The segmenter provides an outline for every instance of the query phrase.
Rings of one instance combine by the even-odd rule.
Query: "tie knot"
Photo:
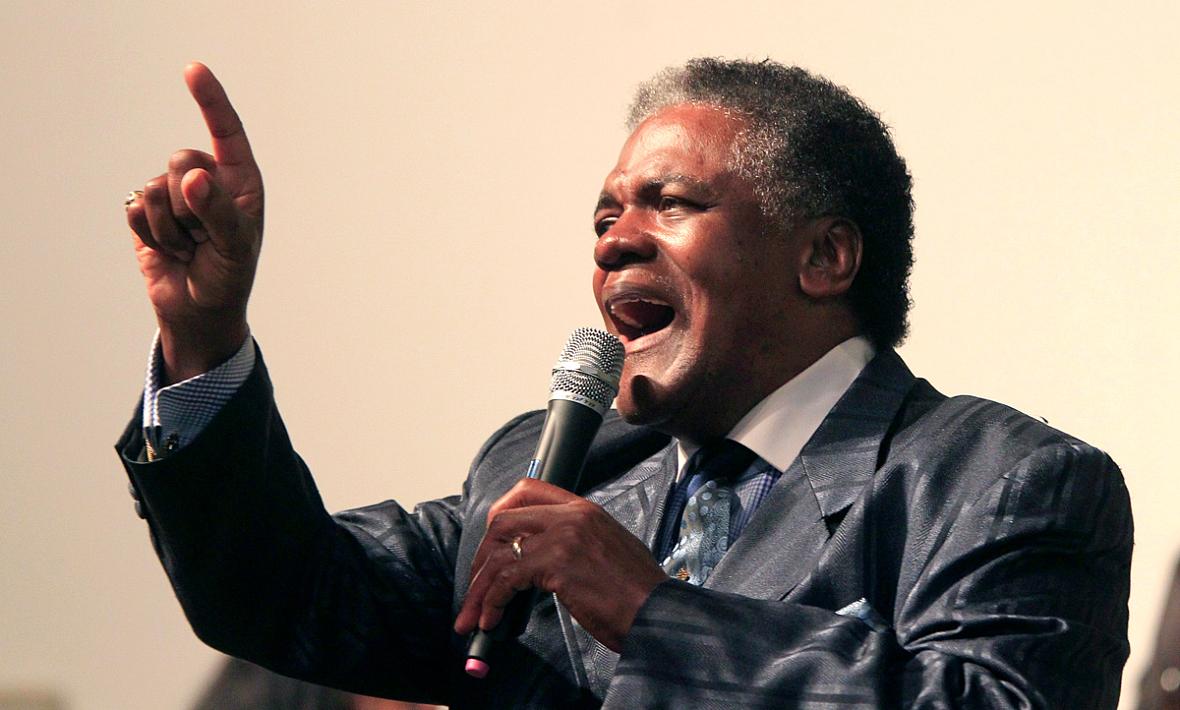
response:
[[[754,452],[737,442],[727,439],[721,439],[704,444],[690,458],[685,469],[686,496],[691,496],[696,490],[709,481],[727,479],[742,473],[755,458]]]

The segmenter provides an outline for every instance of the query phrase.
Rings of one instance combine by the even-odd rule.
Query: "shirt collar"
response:
[[[856,336],[841,343],[753,407],[731,430],[727,438],[742,444],[782,473],[788,468],[832,408],[875,354],[875,348],[865,336]],[[683,467],[696,448],[677,440],[678,470],[683,473]]]

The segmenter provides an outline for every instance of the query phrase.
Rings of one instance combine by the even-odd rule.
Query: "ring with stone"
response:
[[[133,190],[129,191],[123,203],[125,208],[129,207],[131,204],[144,195],[144,192],[141,190]]]
[[[523,550],[521,544],[523,537],[518,535],[513,538],[511,542],[511,547],[513,555],[516,561],[521,561],[523,556]]]

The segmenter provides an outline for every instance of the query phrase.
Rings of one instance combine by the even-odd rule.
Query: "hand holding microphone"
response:
[[[616,392],[623,356],[621,343],[605,332],[584,328],[574,332],[555,367],[548,410],[535,456],[523,479],[490,508],[488,529],[472,564],[472,581],[454,627],[459,635],[477,631],[469,645],[467,673],[481,678],[494,663],[495,646],[521,634],[540,591],[554,593],[583,628],[609,648],[618,652],[638,610],[656,586],[668,578],[645,545],[598,506],[569,492],[576,487],[589,446]]]

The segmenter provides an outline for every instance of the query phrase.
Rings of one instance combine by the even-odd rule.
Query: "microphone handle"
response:
[[[602,414],[591,407],[571,400],[554,398],[550,400],[537,449],[524,476],[535,478],[576,493],[588,449],[602,422]],[[467,673],[479,679],[487,675],[496,644],[514,639],[523,633],[534,605],[540,600],[541,593],[537,588],[518,594],[510,601],[500,622],[493,630],[476,629],[469,642],[466,666]]]

